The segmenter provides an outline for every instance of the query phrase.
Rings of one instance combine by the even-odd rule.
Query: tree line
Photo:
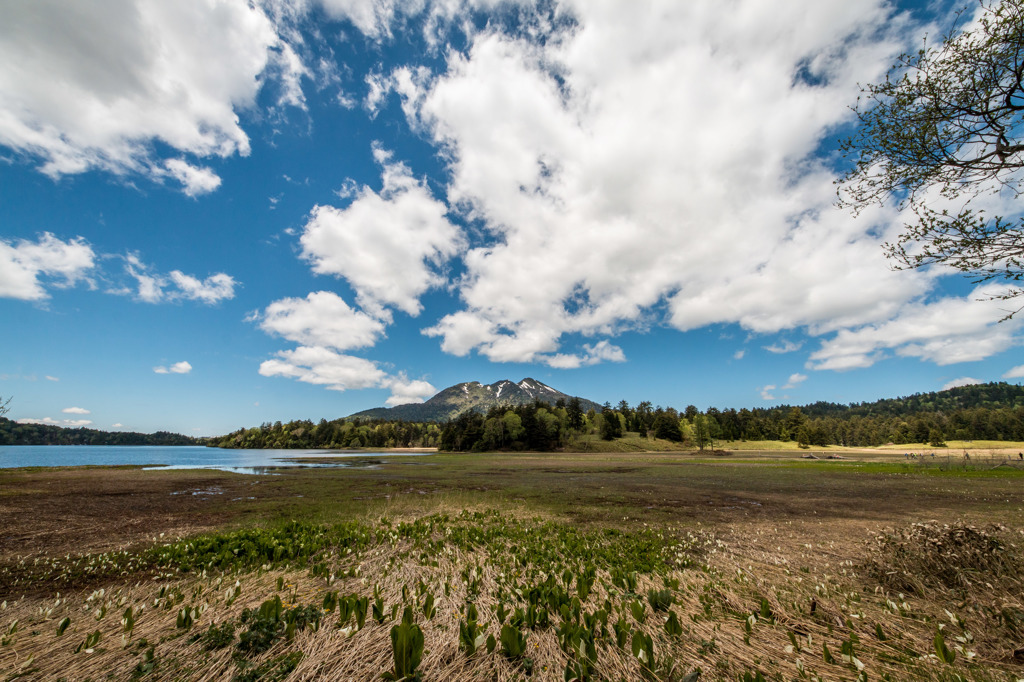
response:
[[[626,400],[613,407],[606,402],[601,411],[581,412],[577,401],[493,408],[485,414],[465,413],[443,425],[439,448],[454,451],[509,449],[550,450],[564,446],[575,437],[592,434],[609,441],[628,435],[668,440],[703,449],[720,440],[745,440],[794,441],[807,446],[876,446],[888,443],[928,443],[939,448],[948,440],[1024,440],[1024,387],[1003,382],[954,388],[947,391],[848,405],[820,402],[802,407],[786,405],[768,408],[719,409],[712,407],[702,412],[691,404],[681,411],[671,407],[654,407],[648,400],[631,407]]]
[[[165,431],[160,431],[150,434],[122,431],[110,432],[86,428],[69,428],[43,424],[24,424],[0,417],[0,445],[128,445],[135,446],[158,445],[203,445],[205,440]]]
[[[1024,387],[1004,383],[960,387],[943,392],[845,405],[823,402],[802,406],[783,405],[769,408],[720,409],[712,407],[700,412],[693,404],[681,410],[653,405],[647,400],[631,406],[626,400],[583,411],[579,399],[493,407],[485,413],[468,411],[444,423],[354,418],[333,420],[274,422],[209,439],[207,444],[227,448],[278,448],[282,449],[432,447],[448,451],[522,450],[547,451],[559,449],[582,437],[597,437],[610,441],[626,436],[662,439],[699,448],[713,447],[718,440],[796,441],[807,446],[875,446],[887,443],[931,443],[938,447],[947,440],[1024,440]]]
[[[226,448],[257,449],[325,449],[437,447],[441,428],[440,424],[429,422],[410,422],[394,420],[354,418],[350,419],[340,418],[330,421],[323,419],[316,423],[309,420],[296,420],[285,423],[278,421],[247,429],[241,429],[223,436],[208,439],[208,445]]]

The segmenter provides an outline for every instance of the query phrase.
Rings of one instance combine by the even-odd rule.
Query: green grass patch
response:
[[[564,451],[568,453],[631,453],[654,452],[677,452],[690,450],[682,444],[662,439],[646,437],[634,432],[628,432],[625,436],[609,441],[601,439],[597,434],[589,434],[578,436],[565,446]]]
[[[716,448],[727,450],[740,451],[792,451],[799,452],[801,449],[796,441],[784,441],[761,440],[757,441],[716,441]],[[811,449],[820,450],[836,449],[835,446],[815,446]]]
[[[972,441],[954,440],[946,440],[946,447],[934,447],[927,443],[884,444],[876,448],[880,450],[915,451],[935,451],[936,453],[948,451],[952,452],[957,451],[981,449],[1002,450],[1017,450],[1024,451],[1024,441],[976,440]]]

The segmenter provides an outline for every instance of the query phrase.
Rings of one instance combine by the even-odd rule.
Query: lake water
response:
[[[82,445],[76,446],[46,445],[40,446],[0,446],[0,468],[100,465],[139,465],[157,468],[213,469],[251,474],[274,473],[274,469],[284,467],[305,467],[373,466],[380,458],[396,455],[390,452],[331,450],[233,450],[195,446],[120,446]],[[317,458],[351,458],[353,462],[295,462],[294,458],[310,459]],[[432,454],[413,452],[401,456]]]

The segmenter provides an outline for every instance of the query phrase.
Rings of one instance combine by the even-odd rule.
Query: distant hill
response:
[[[914,394],[910,396],[844,405],[826,402],[818,402],[800,407],[807,416],[883,416],[900,417],[926,412],[950,413],[954,411],[982,408],[989,409],[1012,409],[1024,406],[1024,386],[1002,382],[993,382],[978,384],[970,384],[940,391]]]
[[[204,440],[170,432],[160,431],[150,434],[121,431],[110,432],[86,428],[70,428],[39,424],[24,424],[0,417],[0,445],[200,445],[204,444]]]
[[[499,405],[525,405],[537,400],[554,405],[560,398],[568,402],[573,397],[532,378],[525,378],[517,383],[505,379],[486,386],[476,381],[457,384],[441,391],[423,403],[399,405],[391,408],[381,407],[369,409],[353,414],[350,418],[397,420],[416,422],[439,422],[452,419],[467,411],[485,413],[492,407]],[[583,412],[593,409],[600,412],[602,406],[590,400],[579,398]]]

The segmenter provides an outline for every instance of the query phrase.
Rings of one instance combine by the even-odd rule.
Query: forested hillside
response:
[[[266,424],[208,440],[211,445],[232,448],[332,448],[435,447],[453,451],[513,449],[550,450],[570,445],[582,436],[613,440],[629,434],[706,447],[718,440],[781,440],[810,445],[874,446],[889,443],[942,443],[947,440],[1024,440],[1024,386],[1000,383],[961,387],[941,392],[849,405],[820,402],[801,407],[785,405],[770,408],[710,409],[703,412],[691,405],[680,411],[671,407],[656,407],[645,401],[631,407],[626,401],[597,408],[576,398],[548,404],[539,400],[527,404],[494,406],[485,413],[469,410],[443,424],[360,418]]]
[[[924,443],[948,440],[1024,440],[1024,386],[1000,382],[959,387],[943,391],[848,405],[820,402],[801,407],[783,406],[771,409],[708,411],[708,416],[716,418],[725,439],[789,439],[815,445],[849,445],[854,446],[912,442]]]
[[[150,445],[204,445],[203,440],[179,434],[161,431],[149,434],[119,431],[109,432],[86,428],[68,428],[39,424],[22,424],[0,416],[0,445],[133,445],[137,446]]]
[[[878,446],[887,443],[930,443],[939,448],[946,440],[1024,440],[1024,386],[1001,383],[959,387],[947,391],[848,405],[821,402],[803,407],[785,405],[771,408],[709,409],[703,412],[691,405],[680,412],[673,408],[654,407],[647,401],[631,407],[625,400],[613,408],[606,404],[601,413],[591,410],[575,418],[570,405],[535,405],[491,410],[487,415],[465,414],[445,425],[440,442],[442,450],[487,450],[504,448],[540,450],[556,448],[581,435],[598,434],[608,441],[629,433],[686,443],[703,448],[718,440],[756,440],[795,441],[804,445]]]
[[[1024,386],[1002,382],[962,386],[939,392],[932,392],[891,399],[884,399],[869,403],[857,403],[846,405],[824,402],[819,402],[802,407],[802,411],[809,416],[834,416],[838,414],[850,416],[902,416],[925,412],[950,412],[961,410],[980,408],[998,409],[1024,406]]]

